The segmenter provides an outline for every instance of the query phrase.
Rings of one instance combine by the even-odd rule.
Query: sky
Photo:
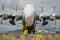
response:
[[[5,6],[5,12],[8,13],[15,13],[16,5],[18,6],[18,10],[20,14],[23,10],[25,6],[25,5],[31,3],[29,4],[33,4],[34,8],[35,8],[37,13],[40,14],[41,14],[41,7],[43,7],[43,13],[45,14],[49,14],[53,12],[53,8],[55,5],[56,9],[55,13],[57,14],[60,14],[60,0],[0,0],[0,13],[1,11],[3,3]]]

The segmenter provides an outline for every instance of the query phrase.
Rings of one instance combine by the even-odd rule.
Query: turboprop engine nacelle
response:
[[[53,21],[54,21],[56,14],[52,14],[51,16],[50,14],[50,20]]]

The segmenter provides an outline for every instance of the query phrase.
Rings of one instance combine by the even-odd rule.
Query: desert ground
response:
[[[13,33],[0,33],[0,40],[60,40],[60,33],[50,34],[25,34],[27,35]]]

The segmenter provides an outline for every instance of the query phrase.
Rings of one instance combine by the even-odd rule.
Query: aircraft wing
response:
[[[12,14],[10,15],[6,14],[2,14],[1,16],[0,14],[0,18],[6,19],[4,18],[11,19],[15,19],[16,16],[20,17],[19,18],[19,20],[22,20],[22,15],[19,16],[19,15]]]
[[[39,16],[41,17],[37,16],[36,15],[36,19],[40,21],[42,21],[42,25],[47,25],[48,23],[47,19],[48,20],[53,21],[56,19],[56,20],[60,19],[60,15],[51,16],[49,15],[47,16]]]
[[[55,17],[56,19],[60,19],[60,15],[56,15]]]

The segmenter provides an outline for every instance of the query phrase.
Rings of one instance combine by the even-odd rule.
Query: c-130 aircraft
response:
[[[42,21],[41,19],[42,17],[43,21],[42,25],[47,25],[48,23],[49,22],[45,20],[49,20],[53,21],[55,19],[60,19],[60,16],[56,15],[51,15],[47,16],[39,15],[36,14],[36,11],[33,5],[31,4],[27,4],[24,9],[23,13],[20,17],[20,15],[12,14],[13,15],[5,14],[1,14],[0,17],[1,18],[4,20],[11,19],[9,22],[10,24],[15,25],[16,25],[14,20],[16,19],[24,21],[23,22],[23,32],[26,30],[28,30],[28,33],[32,33],[31,32],[35,33],[35,29],[36,23],[37,20]],[[4,10],[4,6],[3,4],[3,9],[1,10]],[[2,25],[2,21],[1,19],[1,23]]]

